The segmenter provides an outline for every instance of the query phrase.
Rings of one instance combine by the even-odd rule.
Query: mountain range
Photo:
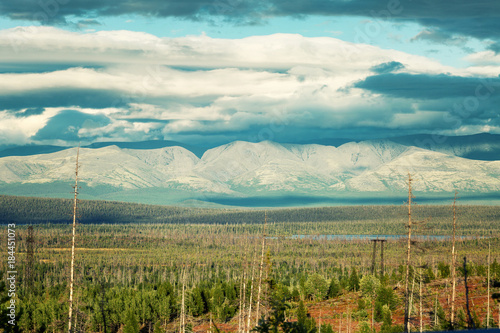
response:
[[[422,136],[349,142],[340,145],[283,143],[264,141],[256,143],[237,141],[204,150],[171,142],[164,142],[103,144],[80,148],[79,180],[82,187],[80,191],[82,198],[86,198],[168,204],[201,204],[205,202],[242,205],[301,205],[301,197],[304,204],[333,201],[344,202],[365,197],[385,204],[384,198],[392,197],[398,202],[404,201],[409,172],[414,179],[413,188],[420,197],[436,197],[450,199],[456,189],[465,197],[472,196],[495,202],[500,191],[500,136],[483,134],[478,136],[458,137],[442,137]],[[26,148],[16,156],[14,148],[0,152],[0,189],[0,194],[63,197],[70,197],[71,185],[74,181],[76,148],[57,149],[52,146],[44,146],[45,153],[36,153],[36,147]],[[284,198],[278,204],[275,198]],[[148,145],[155,145],[151,150]]]

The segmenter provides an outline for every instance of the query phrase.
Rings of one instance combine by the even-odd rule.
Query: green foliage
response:
[[[442,278],[446,278],[450,277],[450,267],[449,265],[442,262],[439,262],[437,266],[438,272],[440,277]]]
[[[313,318],[309,318],[307,309],[304,305],[302,301],[301,302],[300,300],[299,305],[297,312],[297,320],[296,325],[291,332],[315,333],[317,331],[316,324]]]
[[[297,287],[294,287],[292,291],[292,295],[291,295],[293,300],[297,302],[298,300],[299,302],[300,297],[300,293]]]
[[[490,266],[490,271],[491,277],[495,279],[500,280],[500,263],[498,263],[496,257],[493,262]]]
[[[319,330],[323,333],[334,333],[333,327],[329,324],[322,324],[321,326],[321,330]]]
[[[485,277],[487,276],[487,265],[483,265],[479,264],[475,266],[475,268],[476,276],[480,276]]]
[[[165,331],[163,327],[162,329],[162,325],[161,320],[157,320],[153,328],[153,333],[164,333]]]
[[[316,273],[310,275],[307,280],[305,284],[305,290],[308,297],[312,297],[316,300],[321,300],[325,299],[328,293],[328,283],[324,277]]]
[[[432,323],[437,323],[437,326],[434,326],[434,330],[451,330],[452,328],[451,324],[446,317],[446,315],[440,303],[438,301],[437,306],[432,313],[431,320],[432,318]],[[460,316],[457,313],[457,322],[460,321],[458,317]]]
[[[368,274],[362,277],[359,283],[360,289],[362,293],[363,296],[373,301],[381,285],[380,281],[376,276]]]
[[[317,331],[316,324],[312,318],[308,318],[306,308],[301,300],[297,312],[298,321],[294,322],[289,322],[285,320],[285,311],[291,307],[288,304],[279,300],[274,300],[273,303],[271,312],[267,319],[263,316],[259,321],[259,325],[252,331],[263,333],[276,333],[280,332],[289,333],[316,333]]]
[[[467,272],[467,276],[470,277],[474,275],[475,273],[475,271],[473,263],[469,262],[467,262],[466,267]],[[463,264],[457,267],[457,272],[459,276],[464,277],[465,275],[465,270]]]
[[[465,312],[463,308],[459,308],[457,312],[456,319],[455,328],[462,329],[468,328],[467,327],[467,321]],[[442,329],[446,329],[447,326],[441,325]]]
[[[299,303],[297,311],[297,322],[302,325],[304,325],[307,319],[307,310],[302,300]]]
[[[382,323],[387,327],[388,327],[392,326],[392,314],[391,310],[387,304],[382,306],[380,313]]]
[[[357,273],[356,268],[353,267],[351,271],[351,272],[348,283],[348,289],[351,291],[358,291],[360,287],[359,282],[360,284],[360,281]]]
[[[197,323],[207,322],[211,316],[217,322],[230,320],[234,323],[239,304],[239,287],[245,257],[251,258],[255,240],[260,239],[263,211],[195,209],[93,202],[83,201],[81,213],[83,223],[78,226],[78,261],[76,297],[79,326],[85,332],[102,332],[103,316],[109,333],[124,330],[125,314],[129,307],[133,308],[138,325],[154,329],[171,327],[180,316],[180,272],[187,268],[186,301],[187,314]],[[278,331],[300,332],[318,330],[303,304],[302,325],[285,320],[297,305],[285,302],[303,299],[307,302],[307,295],[315,295],[316,300],[323,299],[325,292],[331,298],[345,292],[341,300],[355,302],[360,294],[349,294],[346,290],[362,291],[369,267],[363,266],[372,253],[372,246],[363,242],[328,241],[314,237],[298,239],[290,235],[316,235],[324,233],[398,233],[400,220],[393,220],[398,209],[372,207],[331,208],[276,210],[269,214],[277,222],[269,227],[267,243],[270,254],[265,262],[272,264],[272,270],[265,267],[261,308],[272,306],[275,298],[285,305],[283,316],[276,312],[275,320],[264,323],[270,329],[278,324]],[[28,291],[22,284],[24,265],[19,265],[19,293],[23,298],[19,308],[19,332],[56,332],[65,330],[67,314],[69,251],[71,229],[65,224],[47,223],[35,225],[38,248],[34,265],[36,275],[33,289]],[[375,320],[382,322],[384,332],[393,332],[399,328],[388,324],[384,307],[399,315],[401,303],[393,290],[396,284],[401,285],[405,266],[399,272],[393,263],[404,262],[404,249],[399,242],[388,242],[385,251],[387,272],[392,272],[388,281],[382,280],[375,297]],[[483,274],[486,260],[487,243],[491,241],[492,258],[499,257],[500,237],[461,240],[458,246],[463,250],[475,246],[473,274]],[[45,211],[40,219],[52,216],[61,216],[68,206],[49,200],[26,200],[26,204],[0,210],[0,219],[22,206],[30,217]],[[493,235],[488,223],[498,228],[498,209],[485,208],[489,218],[474,207],[466,211],[476,210],[475,216],[482,217],[460,230],[466,235],[475,233]],[[445,263],[450,243],[445,240],[437,242],[423,242],[428,250],[422,256],[427,265],[432,257]],[[371,303],[364,299],[353,317],[363,320],[371,319]],[[25,261],[25,226],[18,225],[19,262]],[[125,218],[122,224],[84,224],[101,218],[107,223],[112,223],[129,213],[143,224],[133,224]],[[434,223],[438,234],[447,234],[449,219],[443,214],[440,223]],[[500,278],[500,266],[495,259],[491,266],[493,280]],[[5,304],[5,279],[0,279],[0,300]],[[7,270],[4,260],[0,265],[0,273]],[[104,292],[100,285],[101,277],[106,279]],[[428,208],[438,214],[444,208]],[[247,302],[251,292],[247,280]],[[444,311],[440,325],[446,326]],[[84,218],[94,207],[95,214]],[[327,302],[337,307],[338,300]],[[437,283],[426,287],[435,290]],[[432,304],[426,294],[427,307]],[[142,223],[151,218],[152,224]],[[55,202],[54,208],[46,206]],[[385,220],[375,220],[383,215]],[[313,212],[311,219],[306,215]],[[6,313],[3,306],[0,313]],[[343,221],[350,214],[351,218]]]
[[[434,273],[431,267],[427,267],[424,272],[423,277],[423,283],[430,283],[430,282],[435,280],[436,278]]]
[[[282,283],[277,283],[275,288],[274,291],[273,297],[276,299],[281,299],[285,301],[290,301],[292,298],[292,293],[290,293],[289,287],[288,287]]]
[[[377,294],[375,302],[380,304],[383,305],[388,305],[390,310],[395,310],[398,304],[398,298],[391,286],[380,286],[377,291]]]
[[[341,286],[339,280],[335,277],[333,277],[330,282],[330,283],[328,291],[328,298],[334,298],[339,296],[341,292]]]
[[[125,311],[124,326],[123,333],[138,333],[140,328],[138,320],[134,311],[132,308],[128,308],[126,312]]]
[[[370,328],[370,324],[368,322],[364,321],[362,321],[359,325],[357,332],[358,333],[373,333],[372,329]]]

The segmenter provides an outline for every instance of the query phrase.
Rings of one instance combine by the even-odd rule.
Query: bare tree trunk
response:
[[[239,302],[239,306],[238,325],[238,333],[241,333],[242,322],[243,310],[243,275],[240,282]]]
[[[487,330],[489,328],[490,318],[490,260],[491,252],[490,247],[490,243],[489,241],[488,248],[488,262],[487,287],[487,322],[486,326]]]
[[[453,203],[453,225],[452,246],[451,263],[452,285],[452,291],[451,308],[450,321],[453,329],[455,325],[455,308],[456,286],[456,268],[455,270],[456,262],[455,244],[456,240],[456,201],[458,192],[455,190],[455,195]]]
[[[250,293],[249,305],[248,312],[248,317],[246,325],[246,329],[245,332],[250,332],[251,319],[252,305],[253,298],[254,280],[255,267],[256,255],[256,244],[254,247],[254,252],[252,262],[251,284]]]
[[[419,309],[420,327],[420,333],[424,332],[423,331],[423,326],[422,307],[422,266],[421,261],[420,259],[419,284]]]
[[[70,280],[70,288],[69,305],[69,309],[68,318],[69,316],[68,325],[68,332],[72,333],[72,323],[73,301],[74,277],[74,271],[75,249],[75,244],[76,222],[77,202],[78,188],[78,184],[79,150],[79,145],[77,151],[75,173],[74,198],[73,207],[73,214],[72,237],[72,246],[71,257]]]
[[[436,293],[435,305],[434,314],[434,329],[435,331],[438,325],[438,317],[437,313],[438,299],[438,294]]]
[[[256,311],[256,326],[258,325],[259,317],[260,300],[262,285],[262,280],[263,266],[264,260],[265,240],[266,236],[267,216],[267,210],[265,213],[265,221],[262,238],[261,257],[259,272],[259,282],[257,298]]]
[[[246,308],[246,278],[247,280],[246,271],[246,262],[243,274],[243,291],[242,289],[243,294],[242,307],[241,311],[242,321],[242,332],[245,332],[245,324],[246,320],[245,316]]]
[[[382,241],[381,244],[381,250],[380,254],[381,258],[381,269],[380,267],[381,275],[381,280],[384,276],[384,243],[386,242]]]
[[[411,318],[412,312],[414,309],[414,298],[415,276],[416,276],[415,271],[413,275],[411,290],[410,292],[409,309],[409,318]]]
[[[412,194],[412,188],[411,184],[412,180],[410,172],[408,174],[408,188],[409,186],[408,195],[408,226],[407,224],[408,231],[407,236],[408,234],[407,243],[407,261],[406,265],[405,288],[405,301],[404,324],[404,332],[410,332],[409,321],[409,281],[411,250],[411,230],[412,224],[411,207],[413,195]]]
[[[376,240],[372,240],[373,244],[372,262],[371,273],[373,276],[375,273],[375,265],[376,249],[376,245],[377,241]]]
[[[180,333],[185,333],[185,288],[186,272],[186,268],[184,268],[182,280],[182,292],[181,309],[180,328]]]
[[[475,325],[472,319],[471,312],[470,314],[469,297],[468,287],[467,278],[467,272],[466,261],[466,257],[464,257],[464,261],[463,265],[464,269],[464,277],[465,289],[466,301],[466,305],[468,320],[468,329],[475,329]]]

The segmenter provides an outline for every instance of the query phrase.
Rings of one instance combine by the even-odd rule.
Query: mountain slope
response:
[[[373,170],[366,171],[362,174],[347,181],[346,186],[347,190],[364,191],[389,191],[406,190],[409,171],[415,180],[414,187],[415,191],[436,192],[452,192],[456,190],[466,192],[500,192],[500,161],[482,161],[472,160],[413,147],[397,158]]]
[[[405,190],[408,171],[416,178],[415,190],[433,193],[458,191],[472,193],[498,193],[500,189],[500,161],[486,161],[474,160],[415,147],[410,147],[387,140],[374,140],[347,143],[338,147],[309,144],[303,145],[283,144],[267,141],[256,143],[238,141],[207,150],[200,158],[185,148],[176,146],[153,149],[123,149],[116,146],[107,146],[95,149],[80,148],[80,182],[89,190],[106,187],[98,197],[133,201],[141,197],[141,202],[147,202],[154,197],[154,202],[176,202],[184,200],[204,200],[212,196],[247,197],[251,196],[288,195],[324,196],[362,193],[385,192],[400,193]],[[30,195],[44,195],[51,186],[73,183],[76,148],[51,153],[28,156],[12,156],[0,158],[0,194],[18,194],[21,189],[29,189]]]

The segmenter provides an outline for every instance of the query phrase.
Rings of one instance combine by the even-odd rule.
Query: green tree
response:
[[[123,332],[126,333],[138,333],[140,328],[138,320],[136,315],[132,308],[130,306],[125,313],[125,317],[124,324],[125,324]]]
[[[450,266],[442,262],[439,262],[437,267],[439,274],[441,278],[448,278],[450,275]]]
[[[299,305],[297,312],[297,320],[296,325],[291,332],[304,333],[314,333],[317,331],[316,326],[314,319],[309,317],[307,309],[302,301],[301,302],[300,300]]]
[[[360,281],[356,270],[353,266],[349,279],[348,286],[350,291],[358,291],[360,287],[359,284]]]
[[[363,276],[359,283],[360,289],[362,293],[363,296],[371,300],[374,300],[378,290],[380,288],[381,284],[379,279],[373,275],[366,275],[364,276]]]
[[[307,280],[305,284],[305,290],[308,296],[312,296],[315,300],[319,301],[324,299],[328,292],[328,283],[324,277],[316,273],[310,275]]]
[[[297,322],[300,324],[304,325],[307,319],[307,310],[302,300],[300,300],[299,305],[297,311]]]
[[[361,333],[372,333],[372,331],[368,322],[364,321],[359,324],[358,331],[356,332]]]
[[[157,320],[153,328],[153,333],[163,333],[166,331],[162,328],[161,321],[162,320]]]
[[[368,300],[371,305],[371,309],[372,323],[373,324],[375,317],[375,302],[376,296],[381,284],[379,279],[373,275],[364,275],[360,281],[360,289],[364,297]]]
[[[338,279],[335,277],[334,276],[331,280],[329,287],[328,293],[328,297],[330,298],[334,298],[340,295],[341,289],[340,283]]]
[[[321,332],[324,333],[334,333],[334,331],[331,325],[329,324],[322,324],[321,327]]]

